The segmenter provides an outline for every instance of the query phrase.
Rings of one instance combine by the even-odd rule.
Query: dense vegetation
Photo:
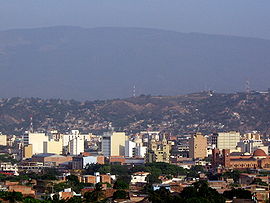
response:
[[[150,174],[148,178],[149,183],[158,183],[161,181],[157,178],[162,175],[165,176],[174,176],[176,177],[180,175],[186,175],[189,171],[178,166],[166,163],[158,162],[154,163],[148,163],[144,165],[135,166],[133,167],[125,165],[105,165],[91,164],[87,166],[86,170],[86,174],[92,174],[95,172],[100,172],[101,174],[105,174],[109,173],[115,175],[117,175],[118,180],[116,180],[122,184],[120,185],[124,185],[126,182],[125,186],[129,184],[131,179],[131,174],[135,172],[150,172]],[[118,188],[115,189],[127,189],[127,187],[122,186]]]

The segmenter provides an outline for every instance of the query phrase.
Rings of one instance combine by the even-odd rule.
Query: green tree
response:
[[[113,199],[128,199],[129,197],[129,193],[124,190],[116,190],[118,191],[114,192],[113,197]]]
[[[41,201],[32,197],[27,197],[23,199],[23,203],[40,203]]]
[[[84,194],[84,198],[86,202],[96,202],[101,200],[104,199],[105,195],[103,190],[102,189],[102,185],[98,183],[98,184],[95,185],[95,190],[91,192],[87,192]]]
[[[9,203],[14,203],[18,201],[22,201],[23,200],[23,196],[22,193],[13,191],[14,192],[2,192],[0,195],[1,198],[5,200],[11,202]]]
[[[191,199],[195,198],[196,201],[201,202],[199,201],[204,202],[208,199],[209,203],[224,203],[225,201],[224,197],[217,192],[216,190],[209,187],[207,182],[205,181],[198,181],[193,184],[193,186],[184,188],[180,195],[183,198],[187,201]]]
[[[232,190],[228,191],[224,191],[223,196],[228,199],[233,199],[234,197],[242,199],[252,199],[252,195],[250,191],[240,188],[237,189],[233,188]]]
[[[241,172],[237,170],[232,170],[234,171],[229,171],[224,173],[222,176],[225,178],[229,178],[233,179],[235,183],[238,183],[239,181],[240,174]]]
[[[114,184],[113,188],[116,189],[129,189],[129,184],[126,182],[122,180],[117,180]]]
[[[158,203],[179,203],[184,202],[183,198],[182,198],[178,195],[172,195],[169,190],[168,191],[165,187],[161,187],[160,189],[155,191],[151,191],[149,194],[149,199],[151,202]]]

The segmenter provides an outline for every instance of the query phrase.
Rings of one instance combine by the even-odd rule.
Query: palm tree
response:
[[[94,202],[99,201],[103,199],[104,199],[105,195],[103,190],[102,192],[102,185],[98,183],[98,184],[95,185],[95,190],[91,192],[86,192],[84,195],[85,201],[88,202]]]

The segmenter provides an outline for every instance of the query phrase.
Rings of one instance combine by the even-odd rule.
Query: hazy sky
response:
[[[184,32],[200,32],[218,34],[224,34],[265,38],[270,39],[270,0],[0,0],[0,30],[15,28],[38,27],[60,25],[72,25],[86,27],[117,26],[146,27],[159,28]]]

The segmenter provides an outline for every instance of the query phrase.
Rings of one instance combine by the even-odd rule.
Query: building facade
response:
[[[203,135],[201,133],[197,133],[193,135],[192,135],[189,141],[189,158],[196,159],[202,159],[206,157],[207,155],[207,138]]]
[[[125,152],[126,136],[124,132],[111,132],[107,133],[104,133],[102,137],[102,151],[105,157],[114,156],[125,156]]]
[[[232,151],[236,151],[236,149],[237,145],[240,140],[240,133],[238,132],[232,131],[230,132],[222,132],[218,133],[217,142],[217,148],[221,150],[224,149],[230,149]]]

